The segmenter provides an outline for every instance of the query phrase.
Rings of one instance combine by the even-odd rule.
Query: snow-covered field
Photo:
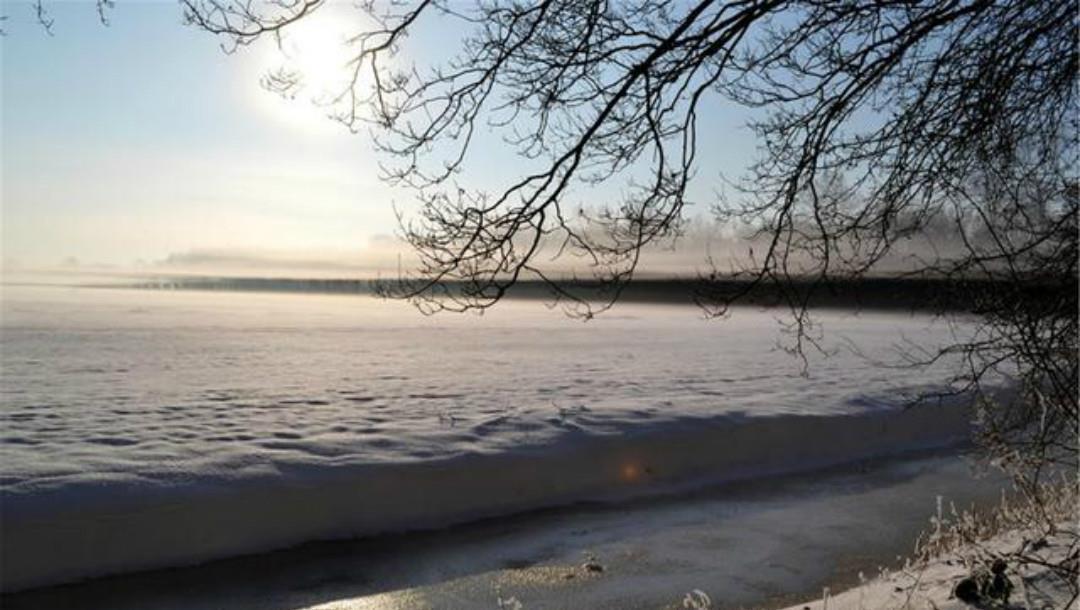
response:
[[[725,321],[704,321],[692,307],[625,305],[585,325],[535,303],[506,302],[486,315],[422,317],[408,306],[364,297],[5,286],[2,301],[2,407],[0,411],[0,501],[3,505],[2,587],[11,590],[113,572],[193,562],[322,539],[445,524],[590,498],[639,494],[707,480],[745,478],[954,442],[966,433],[966,416],[960,403],[900,409],[906,398],[944,380],[950,371],[883,368],[875,359],[897,361],[892,345],[903,340],[929,347],[950,341],[954,328],[907,315],[820,313],[829,356],[812,355],[807,378],[801,375],[802,362],[782,353],[777,314],[746,310]],[[845,347],[849,340],[865,353],[857,356]]]

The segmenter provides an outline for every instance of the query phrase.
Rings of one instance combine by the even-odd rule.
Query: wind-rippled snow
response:
[[[201,477],[231,479],[301,473],[331,466],[441,459],[471,453],[491,454],[648,430],[698,418],[749,418],[789,414],[841,415],[897,406],[909,392],[943,380],[948,371],[882,368],[874,359],[898,360],[892,346],[906,339],[926,346],[950,340],[949,327],[905,314],[818,314],[831,356],[812,354],[807,377],[802,376],[802,362],[777,348],[789,340],[779,332],[783,312],[739,311],[729,320],[705,321],[696,308],[626,304],[586,324],[532,302],[506,302],[484,316],[422,316],[407,305],[364,297],[7,286],[2,297],[2,413],[0,417],[0,489],[7,494],[29,494],[76,485],[192,483]],[[845,347],[848,340],[866,353],[858,356]]]

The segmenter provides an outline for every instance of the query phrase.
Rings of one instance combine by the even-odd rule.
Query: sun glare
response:
[[[259,63],[263,73],[289,75],[296,79],[296,85],[283,94],[264,86],[255,92],[255,104],[273,119],[308,132],[332,130],[338,128],[328,117],[343,109],[343,105],[334,101],[348,88],[351,75],[350,62],[357,51],[356,47],[349,44],[349,38],[362,30],[365,24],[362,15],[357,11],[335,6],[329,6],[284,31],[279,41],[268,41],[260,48]]]

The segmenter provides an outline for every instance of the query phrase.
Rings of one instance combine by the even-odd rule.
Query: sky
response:
[[[392,238],[397,228],[394,205],[407,215],[414,205],[411,192],[390,187],[378,180],[377,156],[367,133],[353,134],[334,122],[305,95],[287,101],[259,86],[260,76],[289,60],[317,84],[340,78],[337,40],[356,25],[360,16],[343,3],[317,15],[286,40],[287,61],[268,40],[228,56],[212,36],[181,24],[179,7],[173,2],[118,2],[103,27],[91,1],[47,2],[53,36],[35,22],[31,4],[3,1],[5,35],[0,41],[2,76],[2,251],[4,269],[59,266],[138,268],[157,265],[262,262],[341,272],[360,266],[390,267],[399,247]],[[734,175],[752,152],[753,141],[737,115],[718,107],[703,124],[700,157],[707,170]],[[473,160],[494,187],[519,175],[523,168],[495,144],[484,143]],[[430,24],[413,38],[409,52],[430,57],[445,53],[456,37],[441,24]]]

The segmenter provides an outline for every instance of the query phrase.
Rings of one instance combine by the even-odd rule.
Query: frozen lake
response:
[[[0,492],[5,508],[5,587],[32,586],[95,574],[202,560],[321,539],[443,524],[616,493],[633,494],[699,477],[742,478],[951,442],[963,435],[963,416],[903,411],[906,398],[948,379],[949,369],[884,368],[879,361],[898,362],[894,344],[907,340],[928,348],[951,341],[954,328],[907,314],[830,312],[818,315],[828,356],[812,353],[806,377],[800,361],[783,352],[778,313],[743,309],[724,321],[707,321],[692,307],[625,304],[585,324],[534,302],[506,302],[483,316],[422,316],[409,306],[366,297],[23,286],[4,286],[2,306],[2,419],[0,423]],[[254,502],[275,506],[256,524],[220,518]],[[193,533],[161,533],[162,523],[178,519]],[[144,534],[100,550],[124,532]],[[56,545],[70,545],[64,561],[56,562]]]

